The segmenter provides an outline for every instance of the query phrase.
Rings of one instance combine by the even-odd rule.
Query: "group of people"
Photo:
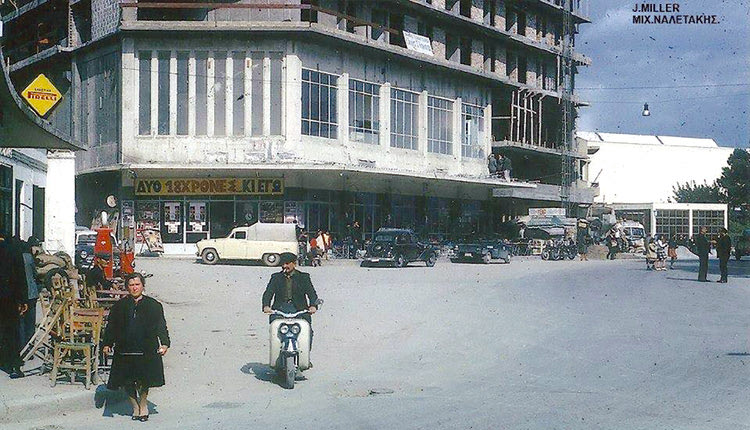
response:
[[[35,265],[31,250],[32,246],[38,246],[39,242],[33,237],[28,241],[24,241],[17,237],[0,237],[0,284],[0,370],[9,374],[10,378],[16,379],[24,376],[20,352],[32,337],[36,328],[36,310],[40,287],[37,283]]]
[[[492,177],[497,177],[509,182],[511,179],[512,167],[512,163],[510,158],[501,154],[488,154],[488,165],[489,175]]]
[[[672,269],[677,258],[678,239],[673,235],[668,240],[665,235],[657,235],[654,237],[648,237],[646,240],[646,270],[667,271],[666,262],[668,257],[670,260],[670,269]]]
[[[298,235],[299,251],[299,258],[301,263],[305,263],[314,266],[319,266],[323,259],[329,259],[329,252],[332,247],[332,235],[326,230],[319,230],[311,234],[305,231],[300,231]]]
[[[694,236],[690,242],[691,248],[689,249],[699,257],[699,268],[698,281],[703,282],[709,282],[707,278],[708,272],[708,261],[712,242],[708,236],[706,227],[701,227],[699,234]],[[716,254],[719,260],[720,274],[720,279],[716,282],[723,283],[727,283],[728,279],[728,261],[730,257],[732,244],[727,229],[721,227],[718,237],[715,242]]]

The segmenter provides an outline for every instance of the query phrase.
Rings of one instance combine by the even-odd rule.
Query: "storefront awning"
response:
[[[64,133],[56,129],[48,122],[44,120],[34,113],[19,96],[13,86],[8,73],[5,57],[0,46],[0,62],[2,62],[3,76],[0,83],[0,148],[36,148],[52,150],[67,150],[76,151],[85,149],[71,142]]]

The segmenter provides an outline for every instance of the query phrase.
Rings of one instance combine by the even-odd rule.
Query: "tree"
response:
[[[723,168],[721,177],[717,180],[717,184],[721,187],[727,203],[729,204],[730,211],[738,222],[745,224],[750,223],[750,151],[736,148],[730,156],[728,160],[728,166]]]
[[[702,184],[697,184],[694,180],[683,184],[676,184],[673,188],[674,198],[677,203],[722,203],[726,201],[722,191],[722,187],[718,184],[718,180],[710,185],[705,182]]]

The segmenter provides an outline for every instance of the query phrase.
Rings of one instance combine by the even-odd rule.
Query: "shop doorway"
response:
[[[203,201],[188,201],[188,207],[186,229],[186,243],[196,243],[199,241],[208,237],[208,213],[207,202]]]
[[[234,202],[230,201],[210,201],[210,216],[209,220],[210,226],[210,236],[213,238],[227,237],[233,227],[235,222],[234,217]]]

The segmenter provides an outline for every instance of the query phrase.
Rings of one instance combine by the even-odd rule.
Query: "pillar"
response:
[[[75,241],[75,155],[69,151],[48,151],[47,158],[47,172],[45,196],[45,249],[50,252],[64,251],[72,257],[74,253]]]

